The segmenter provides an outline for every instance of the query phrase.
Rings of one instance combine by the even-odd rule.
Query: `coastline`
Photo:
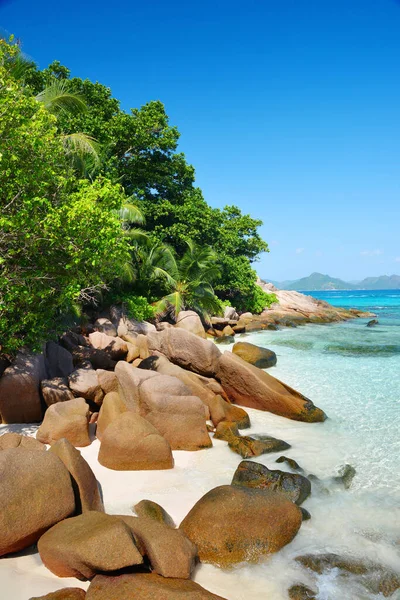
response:
[[[256,565],[246,564],[225,571],[204,563],[197,567],[193,579],[210,591],[230,600],[259,600],[261,591],[268,593],[269,600],[282,600],[287,597],[287,589],[292,584],[300,581],[313,587],[316,579],[294,561],[297,555],[310,551],[321,551],[330,539],[330,550],[360,555],[359,537],[344,539],[339,528],[347,528],[352,519],[359,520],[358,512],[361,499],[357,494],[332,487],[329,496],[315,488],[303,506],[312,513],[311,521],[304,522],[296,538],[276,554],[263,558]],[[165,508],[178,524],[198,499],[211,488],[229,483],[241,458],[229,449],[225,442],[213,439],[213,448],[191,452],[174,450],[175,468],[169,471],[138,471],[126,472],[110,471],[97,462],[98,440],[93,440],[90,446],[81,449],[83,457],[88,461],[103,489],[106,513],[115,514],[130,514],[134,504],[145,498],[153,500]],[[292,472],[285,464],[275,465],[276,459],[282,454],[298,460],[307,473],[312,473],[325,482],[336,476],[341,465],[351,459],[347,450],[350,438],[346,432],[339,435],[334,428],[338,420],[327,407],[329,419],[324,423],[303,423],[246,407],[251,420],[251,428],[245,430],[245,434],[269,434],[289,442],[292,447],[286,452],[259,456],[254,460],[271,468]],[[89,584],[55,577],[42,565],[38,554],[22,552],[20,557],[6,557],[0,561],[0,573],[10,597],[21,600],[73,585],[87,589]],[[307,386],[300,385],[296,375],[288,376],[289,370],[293,371],[292,353],[288,352],[285,358],[278,355],[278,365],[267,370],[271,375],[276,376],[308,396],[324,409],[323,397],[311,372],[307,378]],[[300,336],[307,331],[326,332],[326,328],[317,324],[312,328],[284,329],[279,332],[264,331],[248,335],[246,341],[264,346],[264,335],[271,340],[267,345],[274,347],[273,340],[295,334]],[[380,549],[379,560],[389,568],[396,569],[396,551],[386,547],[384,553]],[[362,538],[363,558],[374,559],[378,547],[373,541]],[[36,426],[1,425],[0,432],[22,430],[31,435]],[[384,535],[388,535],[388,524],[381,513],[377,522]],[[337,379],[333,372],[331,389],[341,394]],[[338,505],[343,513],[339,522]],[[338,322],[333,329],[342,327]],[[221,352],[230,347],[220,347]],[[332,442],[336,447],[332,452]]]

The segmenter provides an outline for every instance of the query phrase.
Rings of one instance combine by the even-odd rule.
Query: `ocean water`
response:
[[[278,358],[277,366],[267,370],[271,374],[299,390],[327,413],[328,419],[324,424],[301,424],[271,416],[265,418],[263,432],[284,439],[293,445],[285,454],[298,462],[306,472],[315,474],[322,482],[314,485],[311,497],[302,505],[312,513],[312,520],[303,523],[300,533],[290,545],[260,566],[244,568],[256,578],[265,578],[265,587],[242,597],[284,600],[288,584],[297,581],[306,583],[318,591],[318,600],[360,599],[369,600],[384,597],[370,591],[354,575],[346,576],[336,569],[317,577],[293,561],[298,554],[333,552],[341,555],[375,562],[400,573],[400,291],[352,292],[331,292],[309,293],[338,306],[361,308],[376,313],[379,325],[367,328],[368,319],[358,319],[334,325],[307,325],[302,327],[256,333],[245,337],[247,341],[275,350]],[[346,463],[356,468],[356,474],[349,489],[345,489],[332,479]],[[271,468],[285,468],[274,463],[275,454],[255,459]],[[391,598],[400,598],[399,591]]]

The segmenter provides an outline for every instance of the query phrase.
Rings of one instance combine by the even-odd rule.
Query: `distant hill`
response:
[[[271,282],[279,289],[302,291],[318,291],[341,290],[377,290],[400,289],[400,276],[398,275],[371,277],[366,278],[359,282],[346,282],[340,279],[336,278],[316,272],[309,276],[293,281]]]
[[[356,287],[357,289],[378,290],[400,289],[400,275],[394,275],[388,276],[384,276],[374,277],[369,277],[358,283]]]
[[[309,276],[290,283],[285,289],[291,290],[310,291],[337,290],[345,290],[354,289],[354,286],[339,279],[319,273],[315,272]]]

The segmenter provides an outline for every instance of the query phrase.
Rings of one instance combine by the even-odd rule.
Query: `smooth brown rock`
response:
[[[88,446],[91,442],[89,434],[89,407],[83,398],[75,398],[72,400],[54,404],[47,409],[43,422],[37,432],[37,439],[43,443],[52,444],[61,438],[65,438],[74,446]]]
[[[51,572],[59,577],[76,577],[82,580],[92,578],[97,572],[111,572],[127,567],[141,564],[143,559],[135,543],[133,535],[129,527],[118,517],[107,515],[101,512],[91,511],[78,516],[67,519],[59,523],[46,532],[40,539],[38,543],[38,548],[41,559],[44,564]]]
[[[233,477],[232,484],[238,486],[261,489],[279,492],[298,505],[299,505],[311,494],[311,483],[307,478],[299,474],[293,474],[278,470],[270,470],[262,464],[250,461],[242,461],[237,468]]]
[[[125,341],[119,337],[113,337],[102,332],[97,331],[89,334],[89,340],[91,344],[94,348],[103,350],[109,355],[111,359],[117,361],[126,358],[128,351],[128,347],[126,341]]]
[[[30,436],[26,436],[21,434],[9,432],[4,434],[0,435],[0,450],[5,450],[13,448],[22,448],[30,450],[46,451],[46,446],[34,438]]]
[[[150,500],[144,499],[134,506],[133,509],[137,516],[140,517],[149,518],[174,528],[175,524],[173,520],[167,512],[158,504]]]
[[[141,362],[140,368],[153,371],[163,375],[168,375],[176,378],[183,382],[190,391],[191,395],[197,396],[202,400],[204,404],[209,405],[209,403],[215,397],[215,393],[208,384],[207,379],[184,369],[174,364],[164,356],[151,356]]]
[[[206,334],[203,325],[199,316],[196,312],[189,310],[179,312],[176,322],[175,327],[183,329],[192,333],[200,337],[201,338],[206,339]]]
[[[89,368],[79,368],[70,375],[68,379],[69,387],[77,397],[81,397],[91,401],[100,406],[102,402],[104,395],[100,385],[96,370]]]
[[[139,518],[130,516],[121,515],[120,517],[130,528],[134,535],[138,547],[142,555],[148,558],[153,571],[165,577],[185,579],[189,579],[194,567],[197,550],[196,546],[189,540],[182,530],[173,528],[163,523],[158,522],[151,518],[143,517]]]
[[[236,342],[232,349],[232,352],[247,362],[259,368],[264,369],[276,365],[277,359],[275,352],[255,345],[247,342]]]
[[[259,456],[263,454],[281,451],[291,447],[287,442],[268,436],[263,435],[245,436],[241,436],[236,423],[223,421],[217,426],[214,438],[223,440],[228,442],[229,448],[244,458],[250,458]]]
[[[105,395],[111,392],[118,392],[118,381],[116,376],[113,371],[109,371],[102,369],[98,369],[96,372],[99,384],[102,390]]]
[[[312,402],[301,394],[260,369],[248,363],[231,352],[224,352],[219,361],[217,378],[221,383],[231,400],[240,405],[267,411],[295,420],[309,422],[318,422],[326,420],[326,416],[322,410],[314,406]]]
[[[173,467],[173,459],[170,445],[150,423],[139,415],[132,412],[126,412],[117,417],[103,432],[98,459],[103,466],[116,470],[135,470],[168,469]]]
[[[256,489],[241,488],[233,486],[220,486],[210,491],[198,501],[179,526],[197,546],[200,562],[208,562],[224,568],[244,561],[255,562],[263,555],[277,552],[294,538],[301,526],[302,518],[300,508],[279,494]]]
[[[147,336],[149,349],[163,354],[174,363],[193,372],[209,377],[213,377],[217,371],[220,352],[214,343],[208,340],[202,339],[190,332],[175,327],[156,333],[152,333]]]
[[[31,598],[30,600],[84,600],[86,596],[86,592],[80,588],[64,588],[48,594],[44,596],[36,597]]]
[[[49,450],[58,456],[70,473],[75,496],[76,514],[94,510],[95,511],[104,512],[104,506],[101,498],[97,480],[91,468],[81,454],[67,439],[63,438],[54,443]]]
[[[190,390],[177,378],[164,375],[159,376],[143,382],[140,388],[140,414],[153,424],[160,433],[169,443],[173,450],[196,450],[213,446],[206,427],[206,416],[205,407],[200,398],[190,395]]]
[[[128,410],[125,404],[121,399],[118,392],[111,392],[106,394],[99,412],[98,418],[97,420],[96,437],[101,440],[104,432],[107,427],[111,423],[120,415]]]
[[[115,372],[118,382],[118,388],[121,399],[124,402],[128,409],[136,412],[140,412],[140,395],[139,391],[142,384],[148,379],[159,376],[156,372],[140,369],[123,361],[119,361],[116,366]]]
[[[46,378],[46,374],[44,357],[40,354],[29,354],[19,353],[12,365],[6,368],[0,380],[0,416],[3,423],[31,423],[40,422],[43,416],[43,412],[39,390],[41,380]]]
[[[58,457],[51,453],[34,450],[28,450],[22,447],[0,451],[0,556],[21,550],[35,543],[44,532],[58,522],[71,515],[75,509],[75,501],[69,473]]]
[[[229,337],[234,336],[235,336],[235,332],[233,328],[228,324],[229,325],[225,326],[223,330],[222,329],[223,336]]]
[[[222,397],[218,395],[213,398],[208,404],[210,411],[211,419],[215,427],[221,422],[225,421],[237,423],[239,429],[244,429],[250,427],[250,419],[247,413],[241,408],[225,401]]]
[[[204,600],[227,600],[219,596],[213,594],[191,580],[185,580],[165,578],[153,573],[139,573],[135,574],[126,574],[115,576],[111,576],[97,575],[91,583],[86,596],[86,600]]]
[[[44,400],[47,406],[48,407],[59,402],[63,402],[74,399],[74,395],[67,385],[67,378],[58,377],[57,378],[49,379],[42,380],[41,384],[41,388]]]

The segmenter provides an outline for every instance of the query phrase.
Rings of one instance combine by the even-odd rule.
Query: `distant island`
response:
[[[315,272],[309,276],[296,280],[291,280],[279,282],[275,281],[270,282],[279,289],[302,291],[318,291],[341,290],[377,290],[400,289],[400,275],[370,277],[366,278],[359,282],[346,282],[340,279],[332,277],[326,274]]]

